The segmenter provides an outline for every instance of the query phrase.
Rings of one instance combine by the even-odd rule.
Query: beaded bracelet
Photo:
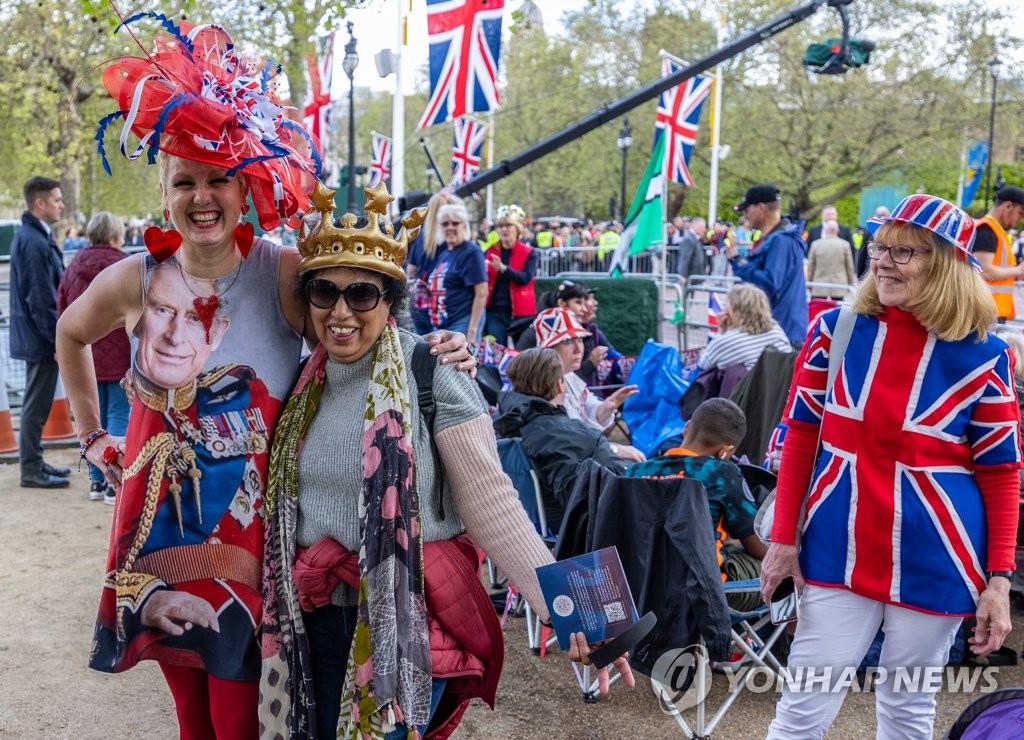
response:
[[[91,446],[100,438],[108,434],[107,430],[102,428],[98,428],[88,434],[81,444],[80,453],[81,459],[86,459],[86,453]]]

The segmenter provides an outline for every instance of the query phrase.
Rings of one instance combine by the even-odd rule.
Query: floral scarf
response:
[[[344,686],[337,737],[354,738],[381,737],[402,721],[412,729],[428,721],[431,693],[431,664],[424,592],[418,494],[414,482],[415,455],[409,441],[411,433],[410,404],[403,350],[395,321],[391,318],[375,347],[363,426],[362,454],[364,479],[358,508],[363,532],[359,555],[359,582],[357,623]],[[309,653],[294,578],[298,490],[298,460],[302,444],[323,394],[327,353],[319,346],[309,359],[278,424],[271,453],[269,482],[265,505],[266,526],[264,580],[263,664],[260,703],[261,737],[310,737],[316,733]]]

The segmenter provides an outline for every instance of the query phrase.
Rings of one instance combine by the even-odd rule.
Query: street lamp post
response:
[[[631,131],[628,121],[628,117],[623,117],[623,126],[619,133],[617,144],[622,153],[622,161],[620,187],[619,220],[623,222],[625,217],[626,187],[626,179],[627,159],[628,151],[632,144]]]
[[[347,27],[349,38],[345,46],[345,52],[342,65],[345,73],[350,83],[349,100],[349,125],[348,176],[348,212],[357,213],[357,207],[355,189],[355,130],[354,107],[354,73],[360,60],[356,51],[356,40],[353,35],[353,23],[349,20]]]
[[[998,68],[1002,63],[997,56],[993,56],[988,62],[992,78],[992,91],[989,121],[988,150],[988,158],[986,176],[984,206],[987,213],[989,208],[992,177],[994,166],[993,139],[994,139],[994,125],[996,109],[996,90],[997,84]]]
[[[425,170],[426,180],[427,183],[426,190],[428,193],[432,193],[432,179],[434,174],[433,167],[427,166]]]

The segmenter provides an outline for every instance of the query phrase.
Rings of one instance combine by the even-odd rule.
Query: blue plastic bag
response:
[[[677,349],[648,339],[630,372],[628,382],[638,386],[639,392],[627,400],[623,407],[623,417],[630,430],[633,446],[649,456],[657,450],[662,441],[682,434],[683,422],[679,413],[678,402],[692,381],[693,372],[685,372]]]

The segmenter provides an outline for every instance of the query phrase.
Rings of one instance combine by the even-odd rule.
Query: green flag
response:
[[[664,227],[663,214],[664,180],[661,170],[665,137],[659,134],[656,138],[650,161],[640,182],[631,204],[619,245],[613,254],[610,265],[610,275],[620,275],[627,267],[627,256],[639,254],[651,247],[664,245]]]

